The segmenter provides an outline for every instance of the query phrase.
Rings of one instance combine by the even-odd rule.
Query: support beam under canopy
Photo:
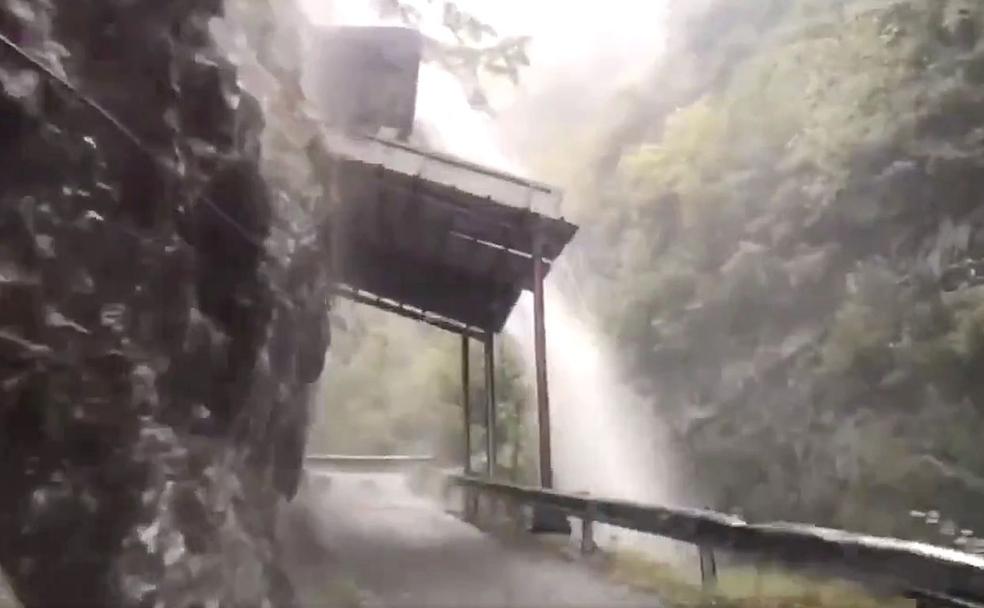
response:
[[[463,418],[463,469],[466,475],[472,475],[471,454],[472,456],[471,425],[470,374],[470,366],[469,337],[465,334],[461,334],[461,376],[462,396]]]
[[[485,373],[486,405],[486,441],[487,463],[487,474],[490,479],[494,478],[497,466],[497,409],[495,384],[494,335],[489,332],[484,339]]]
[[[482,167],[441,154],[380,138],[366,137],[326,130],[322,135],[326,153],[314,157],[339,204],[332,216],[333,264],[338,282],[353,292],[399,304],[398,313],[407,308],[484,332],[500,333],[522,290],[532,290],[534,242],[545,270],[575,235],[577,227],[561,218],[544,215],[558,211],[561,194],[555,188]]]

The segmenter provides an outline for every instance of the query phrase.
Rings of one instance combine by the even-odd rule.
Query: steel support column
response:
[[[496,407],[495,384],[494,341],[493,333],[487,333],[484,342],[485,368],[486,408],[486,429],[487,473],[489,479],[494,478],[496,469]]]
[[[542,245],[537,236],[533,256],[534,284],[534,337],[536,380],[536,389],[538,414],[540,481],[543,488],[549,489],[553,487],[553,475],[551,451],[550,418],[545,330],[544,279],[547,270],[542,257]]]
[[[466,334],[461,334],[461,375],[463,418],[463,443],[464,441],[463,465],[464,475],[472,475],[471,456],[471,424],[470,377],[469,336]]]

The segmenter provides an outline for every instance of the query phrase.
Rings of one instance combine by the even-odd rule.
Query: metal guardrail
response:
[[[430,463],[434,462],[435,458],[429,455],[349,455],[327,454],[306,455],[304,460],[315,463],[366,463],[370,464],[374,463],[379,464],[406,463]]]
[[[491,481],[474,477],[450,475],[450,482],[466,489],[488,493],[521,504],[556,509],[581,520],[588,535],[594,521],[694,544],[701,549],[702,571],[707,555],[715,549],[748,555],[775,564],[851,580],[884,591],[889,591],[919,600],[921,606],[940,605],[984,608],[984,559],[975,555],[922,543],[868,536],[807,525],[788,523],[752,524],[732,516],[706,510],[671,508],[566,493]],[[712,558],[708,566],[714,570]]]
[[[403,470],[414,467],[433,464],[435,459],[429,455],[350,455],[328,454],[314,454],[305,456],[305,465],[315,465],[336,470],[369,472],[391,470]]]

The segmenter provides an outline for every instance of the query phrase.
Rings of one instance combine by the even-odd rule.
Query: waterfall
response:
[[[555,487],[561,490],[664,505],[678,503],[672,456],[668,452],[666,434],[655,415],[654,405],[640,397],[619,377],[612,350],[602,335],[584,318],[578,315],[558,284],[563,281],[549,278],[545,290],[545,314]],[[530,375],[534,374],[533,345],[533,298],[529,293],[523,295],[506,328],[507,334],[516,341]]]
[[[671,449],[668,432],[657,415],[657,404],[638,395],[619,373],[613,348],[603,335],[575,305],[576,281],[590,280],[590,276],[576,273],[559,260],[545,284],[545,315],[553,465],[555,486],[558,490],[667,506],[683,506],[687,502],[677,475],[680,463]],[[671,541],[607,526],[598,526],[595,539],[603,546],[627,546],[657,554],[664,559],[678,559],[683,557]],[[524,293],[506,326],[507,336],[516,341],[530,378],[535,374],[532,294]],[[575,253],[579,243],[575,240],[570,251]]]

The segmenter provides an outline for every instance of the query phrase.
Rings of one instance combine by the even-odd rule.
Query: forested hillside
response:
[[[885,533],[927,534],[925,523],[910,518],[910,510],[938,510],[964,527],[981,524],[984,454],[979,448],[984,390],[977,375],[984,358],[984,288],[979,286],[984,243],[982,195],[984,60],[980,3],[930,1],[843,1],[783,0],[746,3],[717,2],[673,31],[668,57],[648,82],[612,101],[619,114],[596,116],[577,135],[582,157],[558,159],[548,146],[538,151],[543,166],[574,187],[571,211],[586,228],[584,280],[595,294],[621,294],[596,298],[596,313],[616,341],[641,389],[672,425],[700,486],[721,509],[740,509],[747,517],[796,519]]]
[[[323,406],[315,413],[309,450],[318,453],[368,454],[372,455],[403,454],[433,455],[445,463],[459,464],[463,453],[460,360],[460,339],[439,329],[366,307],[340,301],[332,313],[339,331],[330,353],[318,401]],[[497,392],[500,457],[500,473],[530,476],[536,467],[533,453],[535,427],[519,415],[530,414],[528,400],[532,394],[512,344],[504,341],[497,351]],[[484,379],[482,346],[473,340],[470,349],[470,395],[472,410],[473,456],[475,467],[484,466],[480,448],[484,445]],[[517,436],[521,450],[515,450]]]

